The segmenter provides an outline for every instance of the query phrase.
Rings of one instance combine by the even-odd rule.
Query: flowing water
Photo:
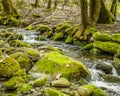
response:
[[[98,56],[93,53],[94,54],[91,54],[87,52],[82,51],[82,47],[78,46],[71,45],[65,44],[61,42],[57,42],[49,40],[43,41],[36,41],[35,38],[36,36],[37,38],[38,34],[32,31],[28,31],[21,29],[14,29],[14,31],[24,35],[24,41],[25,41],[32,44],[36,44],[43,45],[41,44],[45,45],[43,44],[51,45],[60,49],[64,52],[69,56],[81,62],[86,65],[89,69],[92,75],[92,80],[88,82],[96,86],[104,89],[108,92],[109,92],[109,96],[120,96],[120,83],[109,82],[105,82],[103,78],[98,74],[102,73],[104,73],[100,70],[95,69],[95,65],[99,63],[100,62],[104,63],[102,64],[111,65],[112,67],[113,61],[111,58],[111,56],[107,56],[103,55],[104,56]],[[113,67],[112,73],[110,73],[114,76],[120,77],[117,74],[115,69]],[[32,75],[36,75],[38,74],[34,74]]]

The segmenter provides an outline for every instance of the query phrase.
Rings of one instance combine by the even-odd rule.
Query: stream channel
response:
[[[109,94],[109,96],[120,96],[120,81],[119,83],[111,82],[105,82],[103,78],[99,75],[100,73],[104,74],[103,71],[96,69],[95,66],[100,63],[101,63],[112,66],[114,62],[113,61],[111,56],[104,55],[100,56],[97,55],[93,53],[94,54],[91,54],[87,52],[82,51],[82,47],[78,46],[71,45],[67,44],[65,44],[62,42],[58,42],[47,39],[46,41],[36,41],[35,39],[38,35],[37,33],[33,31],[29,31],[22,29],[15,29],[12,31],[17,32],[24,35],[24,41],[32,44],[45,45],[49,45],[60,49],[69,56],[76,60],[80,61],[81,62],[87,66],[87,69],[88,67],[92,75],[92,77],[91,81],[89,81],[90,84],[94,84],[96,86],[106,90]],[[113,67],[111,75],[112,74],[114,76],[120,77],[120,76],[118,76],[115,69]],[[28,95],[30,96],[34,96],[34,95]],[[36,94],[35,96],[38,96]]]

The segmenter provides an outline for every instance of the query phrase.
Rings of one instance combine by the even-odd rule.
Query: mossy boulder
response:
[[[73,37],[72,36],[68,36],[65,41],[66,44],[72,44],[73,42]]]
[[[9,90],[11,90],[15,89],[23,83],[25,83],[25,80],[23,78],[19,77],[12,77],[10,80],[5,83],[5,87]]]
[[[33,28],[33,26],[31,25],[28,26],[24,29],[28,30],[32,30]]]
[[[92,35],[93,39],[100,41],[110,41],[111,39],[110,35],[106,34],[103,34],[99,32],[95,32],[94,34],[93,32],[93,37]]]
[[[58,41],[59,40],[63,40],[64,38],[64,33],[63,32],[59,32],[58,34],[57,32],[53,38],[53,40]]]
[[[46,37],[44,35],[40,35],[40,36],[35,38],[35,40],[44,41],[46,40]]]
[[[29,59],[33,59],[31,60],[36,62],[38,59],[39,61],[40,55],[40,54],[38,50],[37,49],[29,48],[25,48],[24,51],[27,55],[29,57],[31,58]]]
[[[44,91],[45,95],[48,96],[70,96],[68,95],[63,93],[55,89],[50,88],[46,88]]]
[[[10,93],[6,93],[1,96],[16,96],[16,94]]]
[[[10,46],[15,47],[26,47],[30,48],[33,47],[29,44],[23,41],[19,40],[12,40],[9,42]]]
[[[27,75],[25,70],[20,69],[19,71],[18,69],[18,71],[14,73],[13,77],[15,77],[26,76]]]
[[[23,95],[29,93],[31,88],[31,85],[26,83],[22,83],[22,84],[18,86],[17,91],[21,93]]]
[[[0,61],[0,77],[3,77],[8,78],[12,77],[15,72],[19,70],[20,70],[20,66],[18,62],[14,59],[11,57],[3,57],[5,58],[1,58]]]
[[[33,87],[39,87],[45,85],[47,82],[47,77],[41,77],[39,78],[33,82]]]
[[[91,96],[92,92],[94,91],[95,87],[94,85],[82,85],[84,86],[80,86],[77,91],[78,91],[79,95],[82,96]]]
[[[120,43],[120,33],[116,33],[118,34],[113,34],[112,37],[112,41],[114,41]]]
[[[104,91],[101,89],[95,89],[92,94],[91,96],[108,96],[108,94]]]
[[[86,45],[81,49],[85,50],[89,50],[93,48],[93,43],[90,43]]]
[[[102,52],[100,50],[96,48],[92,48],[89,52],[89,53],[94,54],[100,54]]]
[[[51,30],[49,26],[45,25],[39,25],[36,27],[36,31],[40,32],[40,34],[42,34],[46,32],[49,32]]]
[[[57,80],[53,80],[51,83],[52,86],[55,87],[64,87],[62,88],[66,87],[69,87],[70,86],[70,82],[65,78],[60,78]]]
[[[96,43],[95,41],[93,45],[94,47],[106,52],[113,54],[115,54],[120,47],[120,44],[113,42],[108,42],[96,41]]]
[[[91,75],[89,71],[81,62],[74,60],[71,58],[65,55],[60,54],[60,53],[55,52],[51,52],[49,53],[39,60],[36,64],[41,72],[43,72],[53,74],[57,72],[61,72],[63,77],[66,77],[70,79],[70,78],[74,78],[76,77],[80,79],[81,78],[86,78],[88,79],[89,78],[90,80],[91,76]]]
[[[28,56],[25,54],[21,52],[17,52],[15,53],[10,55],[10,57],[14,58],[20,65],[21,68],[26,70],[26,72],[30,70],[32,66],[31,62]]]

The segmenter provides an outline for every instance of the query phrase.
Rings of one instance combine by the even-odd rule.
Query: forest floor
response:
[[[22,19],[25,23],[25,21],[29,23],[30,24],[45,24],[51,26],[57,25],[63,23],[68,23],[66,22],[73,24],[71,25],[80,24],[81,20],[80,6],[76,6],[75,4],[72,4],[68,6],[64,6],[64,8],[62,5],[58,6],[58,8],[57,9],[53,9],[53,6],[51,10],[46,9],[46,5],[44,4],[43,4],[39,7],[38,8],[34,8],[30,3],[27,3],[23,5],[19,5],[19,10],[22,15],[21,14],[22,18]],[[120,34],[120,14],[119,10],[120,6],[119,6],[118,11],[117,17],[117,21],[113,24],[99,24],[97,25],[97,29],[104,33],[108,33],[112,34],[116,32],[119,32]],[[120,5],[119,3],[118,6],[119,5]]]

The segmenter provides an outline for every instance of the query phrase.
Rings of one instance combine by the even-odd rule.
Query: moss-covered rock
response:
[[[16,96],[16,94],[10,93],[6,93],[1,96]]]
[[[19,92],[23,95],[29,93],[31,88],[30,84],[22,83],[24,84],[19,85],[17,89],[18,93]]]
[[[20,40],[12,40],[11,42],[10,40],[10,44],[9,42],[10,46],[17,47],[27,47],[31,48],[32,46],[29,44]]]
[[[73,37],[72,36],[68,36],[65,41],[66,44],[72,44],[73,42]]]
[[[85,50],[89,50],[93,48],[93,43],[90,43],[86,45],[81,49]]]
[[[93,32],[93,37],[92,35],[93,39],[100,41],[110,41],[111,39],[110,35],[106,34],[103,34],[99,32],[95,32],[94,34]]]
[[[84,86],[80,86],[77,91],[78,91],[79,95],[82,96],[91,96],[92,92],[94,91],[95,87],[94,85],[82,85]]]
[[[17,52],[15,53],[10,55],[10,57],[14,58],[20,65],[21,68],[27,70],[25,71],[29,71],[31,69],[32,65],[30,60],[28,56],[25,54],[21,52]]]
[[[3,40],[0,40],[0,48],[7,47],[9,47],[9,44]]]
[[[20,66],[18,62],[14,59],[11,57],[3,57],[5,58],[1,58],[0,61],[0,77],[3,77],[8,78],[12,76],[13,76],[13,75],[16,71],[20,70]]]
[[[91,96],[108,96],[108,94],[101,89],[95,89],[92,94]]]
[[[15,77],[26,76],[26,71],[21,69],[19,70],[18,71],[14,73],[13,77]]]
[[[100,54],[102,52],[100,50],[96,48],[92,48],[89,52],[89,53],[94,54]]]
[[[112,41],[119,42],[120,44],[120,33],[116,34],[113,34],[112,37]]]
[[[64,33],[63,32],[59,32],[58,34],[57,32],[53,38],[53,40],[58,41],[59,40],[63,40],[64,38]]]
[[[46,39],[47,38],[43,35],[38,36],[40,37],[35,38],[36,40],[45,41]]]
[[[28,30],[32,30],[33,28],[33,26],[31,25],[28,26],[24,29]]]
[[[68,95],[67,95],[55,89],[50,88],[46,88],[44,91],[45,95],[48,96],[70,96]]]
[[[53,32],[51,31],[50,31],[46,33],[46,37],[49,38],[51,38],[53,36]]]
[[[93,45],[94,47],[106,52],[110,53],[115,54],[120,47],[120,44],[113,42],[108,42],[96,41],[96,43],[95,41]]]
[[[40,34],[42,34],[46,32],[49,32],[51,30],[49,26],[45,25],[39,25],[36,27],[36,31],[40,32]]]
[[[25,80],[20,77],[12,77],[10,80],[5,83],[5,87],[9,90],[11,90],[15,89],[23,83],[25,83]]]
[[[33,87],[39,87],[45,85],[47,82],[47,77],[41,77],[39,78],[33,82]]]
[[[72,59],[72,58],[69,57],[56,52],[53,52],[49,53],[42,58],[36,63],[40,71],[47,73],[53,74],[57,72],[61,72],[63,76],[64,77],[71,78],[69,77],[73,78],[71,77],[76,77],[80,79],[81,78],[85,78],[89,79],[88,78],[90,79],[91,75],[88,69],[81,63],[77,61]]]
[[[29,57],[31,57],[29,58],[33,60],[31,61],[35,61],[39,60],[40,56],[39,51],[37,49],[29,48],[25,48],[24,51],[27,55]]]
[[[66,87],[69,87],[70,86],[70,82],[65,78],[60,78],[57,80],[53,80],[51,83],[53,87],[64,87],[62,88]]]

